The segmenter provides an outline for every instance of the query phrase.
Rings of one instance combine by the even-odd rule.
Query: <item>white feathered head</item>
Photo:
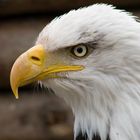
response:
[[[71,107],[75,115],[75,124],[74,128],[75,132],[75,139],[80,132],[81,134],[89,140],[90,140],[98,134],[102,140],[106,140],[108,136],[112,140],[139,140],[140,136],[140,131],[139,127],[140,123],[140,50],[140,23],[137,22],[134,17],[124,11],[118,10],[109,5],[101,4],[97,4],[88,7],[70,11],[70,12],[55,19],[46,26],[40,34],[36,42],[35,46],[20,56],[16,61],[11,72],[11,84],[13,91],[18,99],[18,87],[37,80],[41,81],[44,86],[52,89],[56,94],[64,99]]]

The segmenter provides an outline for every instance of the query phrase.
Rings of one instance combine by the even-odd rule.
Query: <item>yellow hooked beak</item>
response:
[[[10,76],[10,81],[12,90],[17,100],[18,98],[18,87],[20,87],[28,84],[38,80],[42,80],[46,78],[57,78],[56,73],[70,71],[78,71],[83,69],[84,68],[83,66],[75,65],[61,65],[63,64],[53,65],[54,64],[47,66],[47,63],[48,57],[47,53],[42,45],[36,45],[21,55],[15,62],[12,68]],[[50,62],[49,63],[50,65]]]

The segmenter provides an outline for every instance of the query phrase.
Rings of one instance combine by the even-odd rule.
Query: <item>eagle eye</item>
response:
[[[75,56],[80,58],[81,57],[87,56],[85,55],[88,53],[88,49],[87,46],[83,45],[78,45],[73,47],[72,46],[71,53]]]

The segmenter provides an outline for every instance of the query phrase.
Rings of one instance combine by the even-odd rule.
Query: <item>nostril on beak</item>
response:
[[[39,66],[43,64],[43,58],[33,55],[32,54],[29,58],[32,63]]]
[[[31,56],[31,59],[34,61],[40,61],[41,59],[40,58],[35,56]]]
[[[26,53],[28,56],[28,58],[32,64],[34,64],[40,66],[44,64],[45,56],[45,50],[43,46],[42,45],[39,45],[35,46],[28,50]]]

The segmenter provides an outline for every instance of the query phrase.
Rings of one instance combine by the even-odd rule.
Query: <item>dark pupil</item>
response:
[[[78,49],[77,47],[77,52],[80,53],[84,52],[83,51],[83,49],[79,47]]]

